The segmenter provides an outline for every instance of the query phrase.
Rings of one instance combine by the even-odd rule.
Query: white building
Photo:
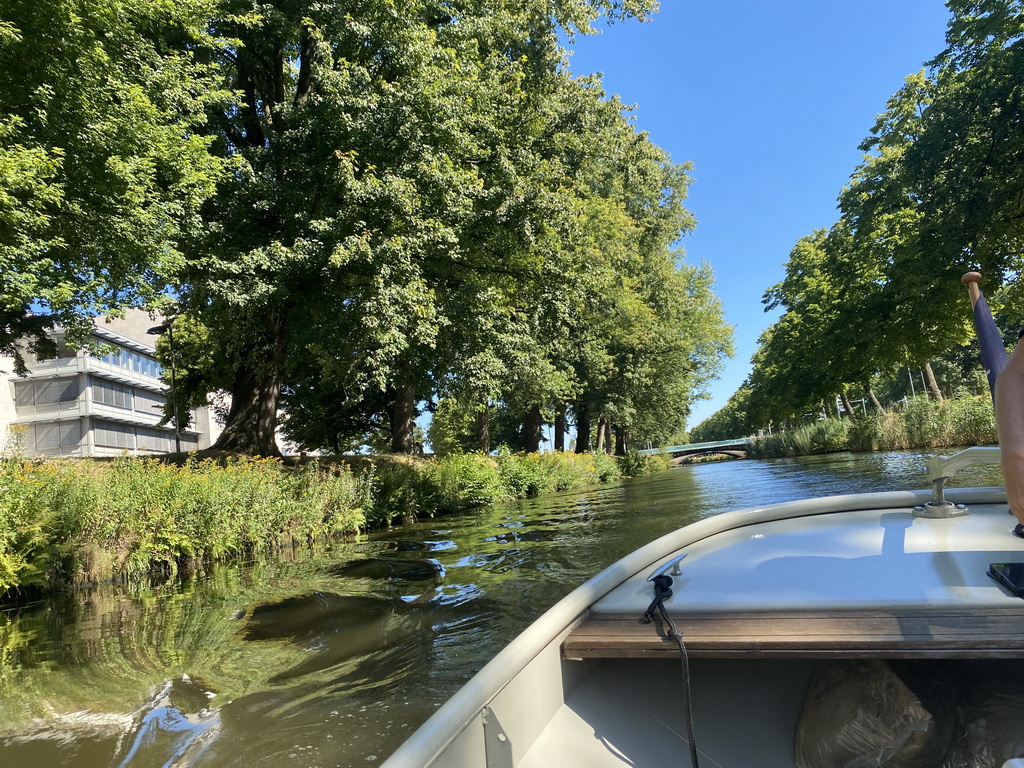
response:
[[[175,451],[175,434],[172,426],[159,426],[169,389],[160,379],[161,367],[154,355],[155,337],[146,333],[157,324],[144,311],[130,311],[124,320],[96,321],[95,338],[105,352],[100,358],[88,351],[65,347],[60,331],[55,334],[60,356],[50,360],[39,360],[27,353],[28,377],[13,375],[13,359],[0,357],[0,411],[0,452],[16,447],[26,457],[52,456],[85,457],[160,454]],[[182,451],[208,448],[218,431],[208,408],[193,410],[190,428],[177,435]]]

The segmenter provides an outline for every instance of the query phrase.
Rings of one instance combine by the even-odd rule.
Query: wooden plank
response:
[[[1024,601],[1020,607],[981,609],[915,609],[884,611],[755,612],[736,614],[673,614],[673,619],[682,633],[689,655],[696,657],[772,656],[777,657],[895,657],[1024,658]],[[589,615],[562,643],[565,658],[620,658],[669,657],[678,655],[677,645],[668,637],[661,617],[646,626],[635,616],[611,615]]]

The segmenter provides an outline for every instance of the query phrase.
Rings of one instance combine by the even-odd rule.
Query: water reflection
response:
[[[508,641],[569,590],[631,550],[685,523],[727,510],[818,495],[924,487],[923,458],[912,452],[736,462],[685,467],[615,486],[536,499],[418,523],[315,554],[295,553],[294,559],[230,564],[186,584],[131,596],[100,589],[79,601],[53,601],[0,614],[0,765],[10,768],[62,765],[86,768],[166,768],[170,766],[365,766],[383,758]],[[976,469],[957,484],[999,484],[997,470]]]
[[[217,695],[195,682],[186,674],[177,679],[168,681],[142,711],[142,715],[134,729],[134,737],[123,760],[118,764],[118,768],[126,768],[130,765],[154,763],[164,760],[163,767],[193,765],[216,735],[220,725],[220,713],[207,705]]]
[[[406,581],[420,581],[444,577],[444,568],[438,560],[430,559],[420,561],[392,560],[381,558],[365,558],[350,561],[329,567],[326,571],[333,575],[343,577]]]
[[[424,612],[416,610],[415,604],[395,599],[314,592],[256,606],[250,614],[240,635],[243,640],[252,642],[287,641],[302,651],[298,663],[267,678],[270,685],[328,670],[340,671],[352,659],[361,662],[419,632],[424,621]]]

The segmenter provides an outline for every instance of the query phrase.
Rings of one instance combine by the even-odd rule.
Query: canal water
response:
[[[130,593],[109,588],[0,613],[0,767],[173,768],[180,766],[364,767],[383,761],[416,727],[532,620],[583,581],[635,548],[686,523],[732,509],[813,496],[925,487],[924,457],[914,453],[852,454],[686,466],[614,486],[563,494],[419,522],[332,547],[327,551],[223,566],[183,584]],[[956,478],[955,486],[1001,484],[997,469],[974,468]]]

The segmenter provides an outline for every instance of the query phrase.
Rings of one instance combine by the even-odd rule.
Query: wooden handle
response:
[[[968,287],[969,297],[973,307],[981,297],[981,292],[978,284],[983,279],[980,273],[971,271],[965,274],[961,277],[961,282]]]

